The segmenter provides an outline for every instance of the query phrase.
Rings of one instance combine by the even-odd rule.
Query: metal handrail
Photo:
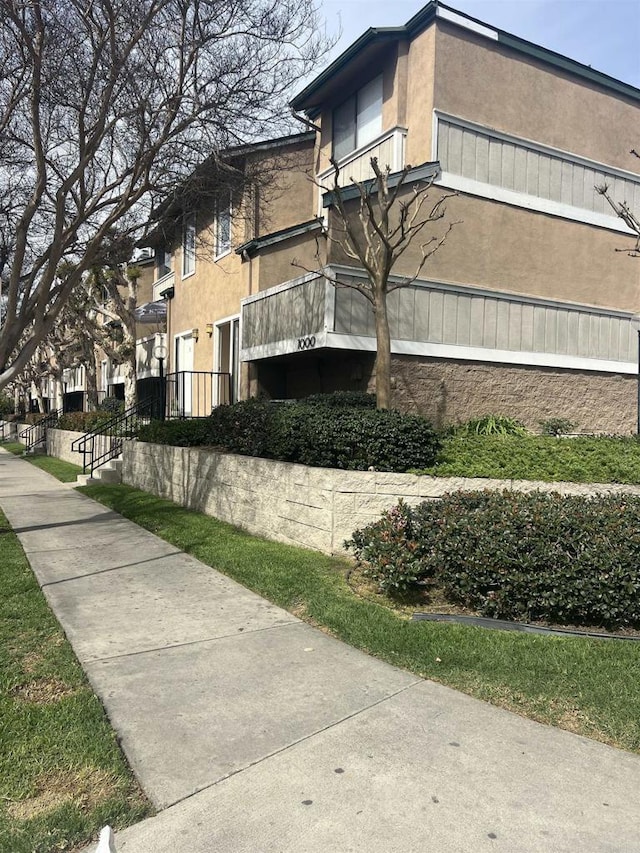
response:
[[[55,426],[62,414],[62,409],[58,409],[50,413],[36,423],[19,432],[19,438],[24,439],[27,453],[42,444],[46,443],[46,438],[47,430]]]
[[[140,426],[151,421],[157,402],[153,399],[146,399],[135,404],[127,410],[116,415],[72,442],[71,449],[83,454],[83,473],[92,475],[97,468],[120,455],[124,441],[136,437]]]

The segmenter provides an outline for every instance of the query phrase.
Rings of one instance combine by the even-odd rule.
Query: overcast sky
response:
[[[446,5],[477,18],[485,23],[555,51],[640,88],[640,0],[450,0]],[[334,59],[369,27],[403,25],[425,4],[417,0],[320,0],[321,11],[325,18],[329,32],[334,34],[342,28],[342,36],[329,58]]]

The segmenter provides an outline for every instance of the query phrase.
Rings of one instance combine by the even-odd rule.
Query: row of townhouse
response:
[[[212,405],[257,395],[283,400],[321,391],[371,388],[375,353],[374,317],[359,292],[330,283],[335,274],[357,278],[364,275],[334,239],[340,226],[332,212],[332,158],[338,162],[342,181],[370,178],[372,156],[395,173],[412,163],[409,183],[435,176],[433,195],[457,192],[447,203],[447,219],[460,221],[412,285],[390,295],[393,404],[425,414],[440,425],[492,412],[517,416],[533,428],[549,417],[567,417],[582,431],[631,431],[636,425],[638,346],[633,314],[640,309],[640,261],[616,250],[634,247],[634,237],[594,187],[607,184],[613,197],[640,211],[640,163],[630,151],[640,142],[640,89],[460,13],[434,0],[401,27],[369,29],[291,100],[291,107],[306,122],[303,133],[233,149],[212,161],[164,207],[163,217],[146,242],[155,256],[152,299],[167,301],[166,368],[176,386],[172,405],[179,414],[204,415]],[[412,276],[422,254],[417,241],[398,262],[393,275]]]

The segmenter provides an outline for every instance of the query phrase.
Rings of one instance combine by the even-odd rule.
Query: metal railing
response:
[[[17,429],[15,421],[2,421],[0,428],[0,441],[4,442],[8,440],[13,437],[17,437]]]
[[[207,417],[215,406],[233,403],[231,374],[223,372],[185,371],[180,371],[166,375],[166,392],[165,411],[168,419]]]
[[[61,409],[49,413],[37,422],[19,433],[19,438],[24,440],[26,452],[30,452],[42,445],[46,445],[46,438],[47,430],[54,427],[63,413]]]
[[[152,418],[159,417],[157,399],[142,400],[123,412],[116,415],[96,428],[77,439],[71,444],[71,450],[83,454],[83,473],[92,475],[97,468],[120,455],[124,441],[136,437],[141,426],[150,422]]]

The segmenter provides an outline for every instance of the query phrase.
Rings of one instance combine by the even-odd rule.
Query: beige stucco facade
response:
[[[628,152],[640,140],[640,91],[563,58],[432,4],[403,28],[371,30],[292,102],[319,130],[299,141],[250,155],[273,177],[237,203],[243,213],[232,224],[232,250],[222,259],[202,248],[193,275],[181,277],[180,234],[174,242],[175,287],[169,313],[169,337],[174,357],[176,336],[193,335],[193,370],[219,370],[231,362],[220,358],[221,328],[239,317],[240,393],[293,398],[312,391],[370,386],[375,346],[372,315],[365,304],[318,285],[318,275],[356,275],[357,262],[341,250],[328,190],[333,184],[331,161],[335,137],[334,115],[352,101],[357,129],[360,91],[376,92],[377,116],[372,125],[381,131],[339,160],[342,185],[369,176],[371,155],[397,173],[410,163],[424,177],[430,171],[436,176],[424,212],[447,194],[446,213],[415,240],[392,269],[395,276],[414,277],[428,239],[448,236],[420,272],[415,289],[405,298],[392,301],[392,347],[396,405],[422,411],[442,424],[501,408],[533,425],[546,416],[572,416],[582,430],[629,430],[635,408],[636,341],[630,319],[640,308],[640,261],[626,255],[636,241],[594,187],[603,184],[640,207],[640,161]],[[210,228],[211,218],[199,213],[198,235]],[[399,197],[408,203],[412,192],[410,179]]]

